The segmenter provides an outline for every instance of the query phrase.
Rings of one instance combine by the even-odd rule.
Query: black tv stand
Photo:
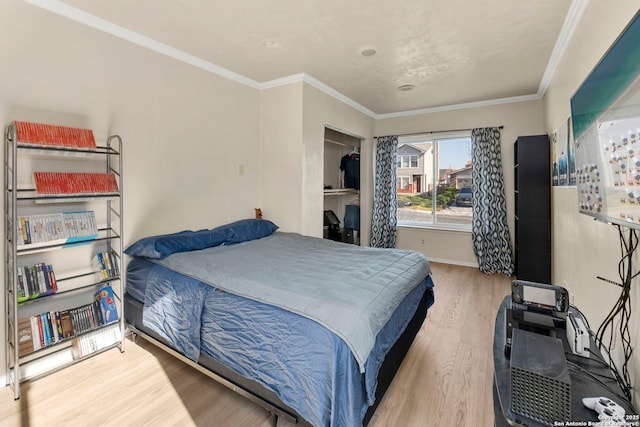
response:
[[[608,397],[624,407],[627,414],[637,414],[629,402],[621,398],[622,392],[618,384],[612,377],[609,367],[603,363],[602,356],[591,337],[590,344],[591,358],[584,358],[572,354],[566,339],[566,334],[564,328],[556,327],[554,335],[562,340],[565,350],[566,359],[572,367],[570,371],[571,385],[571,420],[557,420],[559,425],[573,421],[598,422],[598,413],[583,406],[582,397]],[[523,418],[511,411],[511,384],[510,361],[505,353],[505,345],[507,329],[505,323],[506,310],[511,307],[511,298],[509,294],[503,301],[496,316],[493,347],[494,365],[494,383],[493,387],[495,426],[519,426],[536,427],[544,425],[537,422]],[[577,310],[571,309],[575,316],[581,317]],[[602,384],[593,379],[592,374],[596,377]]]

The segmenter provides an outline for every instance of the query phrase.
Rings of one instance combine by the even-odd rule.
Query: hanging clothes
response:
[[[344,188],[350,188],[359,189],[360,183],[360,157],[358,153],[352,153],[342,157],[340,165],[340,170],[344,172]]]
[[[344,225],[344,229],[353,229],[360,232],[360,208],[358,205],[348,204],[345,206]]]

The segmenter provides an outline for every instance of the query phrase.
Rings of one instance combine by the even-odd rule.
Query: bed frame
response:
[[[151,330],[143,326],[142,317],[143,304],[125,293],[124,300],[124,310],[126,322],[128,327],[134,335],[134,339],[139,336],[214,380],[263,407],[271,414],[274,426],[277,426],[278,418],[283,418],[291,422],[305,426],[311,426],[297,412],[285,404],[271,391],[254,381],[241,376],[202,352],[197,363],[189,359],[169,345],[164,339]],[[420,328],[426,318],[427,308],[432,301],[431,290],[427,288],[414,315],[403,333],[389,351],[379,371],[375,402],[367,411],[363,420],[363,427],[368,424],[385,394]]]

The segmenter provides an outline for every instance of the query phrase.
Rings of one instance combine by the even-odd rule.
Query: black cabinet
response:
[[[550,209],[550,187],[551,183],[549,139],[547,135],[518,137],[514,145],[515,210],[515,273],[518,279],[544,283],[551,283],[551,232]]]

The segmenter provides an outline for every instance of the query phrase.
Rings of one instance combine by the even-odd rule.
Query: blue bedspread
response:
[[[171,270],[184,274],[228,292],[292,311],[321,324],[343,339],[352,351],[363,373],[364,365],[378,333],[407,294],[429,274],[429,265],[424,255],[415,251],[359,247],[293,233],[276,232],[266,237],[231,245],[222,245],[190,252],[180,252],[153,261]]]
[[[280,398],[314,426],[360,425],[367,409],[375,400],[377,374],[386,353],[406,327],[414,313],[425,290],[431,294],[432,282],[429,276],[407,294],[376,337],[374,347],[366,360],[364,375],[350,349],[341,338],[316,322],[286,310],[261,302],[231,294],[194,279],[141,259],[134,259],[129,265],[127,291],[133,295],[144,296],[145,308],[143,314],[144,325],[153,329],[189,357],[196,360],[201,351],[221,362],[239,374],[256,381],[277,394]],[[148,280],[138,280],[142,275]]]

